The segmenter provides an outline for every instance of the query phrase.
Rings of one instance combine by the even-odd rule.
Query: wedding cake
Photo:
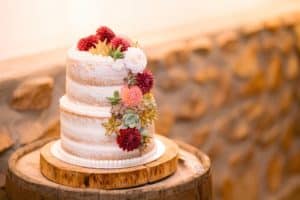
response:
[[[121,168],[139,165],[158,159],[164,153],[164,144],[154,137],[154,120],[156,116],[156,105],[155,100],[151,92],[153,85],[153,76],[151,72],[146,69],[147,60],[143,51],[139,48],[138,44],[115,34],[110,28],[103,26],[96,30],[96,34],[80,39],[77,44],[68,51],[67,58],[66,81],[66,93],[60,100],[60,111],[61,139],[53,145],[51,151],[54,156],[65,162],[85,167],[96,168]]]

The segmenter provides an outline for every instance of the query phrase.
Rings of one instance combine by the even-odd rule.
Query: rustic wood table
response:
[[[42,146],[51,141],[51,139],[45,139],[28,145],[17,150],[9,159],[9,169],[6,182],[6,188],[9,199],[14,200],[118,200],[122,199],[131,200],[140,200],[144,199],[151,200],[212,200],[212,192],[211,173],[210,169],[211,165],[209,158],[203,153],[197,149],[185,143],[176,141],[180,148],[179,162],[177,171],[169,177],[157,182],[137,187],[126,189],[106,190],[102,189],[76,188],[60,185],[50,181],[43,176],[40,172],[40,150]]]

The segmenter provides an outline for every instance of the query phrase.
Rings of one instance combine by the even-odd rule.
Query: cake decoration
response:
[[[105,41],[109,42],[115,37],[115,33],[109,28],[105,26],[102,26],[98,28],[96,32],[96,34],[98,37],[100,41]]]
[[[117,138],[117,140],[119,147],[123,149],[125,151],[131,151],[139,147],[141,143],[141,138],[142,138],[140,133],[138,129],[136,128],[128,128],[124,129],[120,129],[119,134]]]
[[[116,60],[116,59],[120,59],[125,57],[123,52],[127,51],[128,48],[132,46],[132,44],[126,39],[119,36],[116,36],[114,32],[109,28],[105,26],[100,26],[97,30],[95,35],[91,35],[87,37],[80,39],[77,45],[78,50],[83,51],[88,51],[92,53],[93,54],[105,56],[109,56]]]
[[[126,85],[121,88],[121,95],[122,103],[127,107],[134,107],[139,105],[142,99],[142,92],[140,88],[136,86],[134,86],[130,87]]]
[[[130,48],[130,44],[126,39],[119,37],[114,37],[111,41],[112,49],[118,49],[122,52],[126,51],[128,48],[129,46]]]
[[[141,89],[143,94],[145,94],[149,92],[150,92],[150,91],[153,86],[153,76],[150,70],[145,70],[144,72],[140,73],[139,72],[136,76],[136,82],[137,86]]]
[[[77,48],[82,51],[87,51],[92,48],[95,48],[97,43],[98,43],[98,37],[94,35],[90,35],[90,36],[80,39],[77,45]]]
[[[155,100],[151,92],[150,92],[153,86],[153,78],[152,73],[148,70],[141,73],[134,74],[129,70],[128,77],[124,80],[125,84],[121,89],[121,94],[117,91],[115,91],[113,96],[107,98],[111,105],[111,117],[102,125],[106,128],[106,135],[117,134],[117,142],[120,148],[121,148],[125,151],[131,151],[138,148],[142,151],[146,147],[148,142],[150,142],[151,138],[150,134],[148,132],[148,128],[152,125],[157,113]],[[139,137],[136,137],[138,133]]]
[[[127,75],[120,90],[115,90],[112,96],[107,97],[107,100],[111,106],[111,117],[101,124],[106,129],[106,135],[109,136],[116,134],[116,142],[121,149],[128,152],[137,149],[141,151],[147,147],[147,144],[151,142],[153,122],[156,116],[156,104],[153,95],[150,93],[153,86],[154,79],[151,71],[145,69],[147,64],[147,60],[146,56],[142,50],[138,48],[137,43],[132,43],[128,40],[115,34],[111,29],[105,26],[97,28],[96,34],[80,39],[77,46],[78,50],[83,51],[87,51],[96,56],[109,57],[113,58],[113,62],[111,65],[111,69],[117,71],[127,70]]]
[[[133,73],[135,73],[142,72],[145,68],[147,64],[147,60],[145,55],[144,53],[141,49],[133,47],[130,47],[125,53],[125,57],[124,59],[126,67]]]
[[[115,35],[115,34],[112,30],[105,26],[101,26],[103,27],[98,28],[96,35],[91,35],[87,37],[80,39],[77,45],[77,49],[81,51],[87,51],[94,55],[97,55],[105,57],[110,57],[114,59],[112,66],[113,70],[120,71],[126,68],[133,73],[137,73],[142,72],[145,68],[147,64],[147,60],[146,56],[143,51],[139,47],[137,42],[133,43],[126,39]]]

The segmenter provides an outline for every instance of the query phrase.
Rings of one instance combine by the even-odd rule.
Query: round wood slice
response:
[[[51,152],[51,147],[54,142],[50,142],[41,149],[40,162],[41,171],[44,176],[54,182],[64,185],[73,187],[107,189],[116,189],[133,187],[157,181],[171,175],[176,171],[177,167],[178,154],[179,150],[177,144],[171,140],[161,136],[157,136],[164,144],[166,148],[164,154],[158,159],[152,162],[142,165],[133,167],[118,169],[97,169],[81,167],[64,162],[55,157]]]
[[[11,155],[9,162],[9,168],[6,181],[6,189],[9,199],[14,200],[102,200],[118,200],[122,199],[133,200],[139,200],[143,199],[154,200],[180,200],[184,199],[191,200],[212,200],[212,188],[210,166],[210,161],[208,157],[196,148],[181,142],[176,142],[179,147],[179,160],[176,172],[172,175],[164,179],[155,182],[149,181],[150,183],[137,187],[125,189],[116,189],[110,190],[86,188],[77,188],[61,185],[53,182],[45,178],[40,171],[40,156],[41,148],[52,140],[46,139],[31,144],[21,148]],[[156,173],[154,169],[153,173]]]

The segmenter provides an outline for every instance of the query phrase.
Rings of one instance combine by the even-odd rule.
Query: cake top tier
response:
[[[138,47],[138,43],[122,37],[117,36],[112,30],[105,26],[101,26],[103,27],[98,28],[95,35],[91,35],[80,39],[77,44],[77,47],[71,48],[68,52],[68,58],[90,64],[99,65],[103,65],[111,67],[114,71],[122,71],[126,70],[135,73],[143,72],[147,64],[147,60],[145,55],[143,51]]]

